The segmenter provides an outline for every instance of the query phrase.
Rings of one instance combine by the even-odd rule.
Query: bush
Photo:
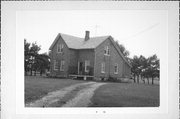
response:
[[[117,78],[113,77],[110,76],[107,80],[107,81],[114,82],[118,82]]]

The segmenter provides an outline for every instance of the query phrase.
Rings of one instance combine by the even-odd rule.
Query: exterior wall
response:
[[[68,71],[69,57],[69,50],[63,39],[60,37],[59,38],[59,39],[54,46],[51,51],[51,55],[50,56],[51,60],[50,67],[51,75],[53,76],[66,77],[68,75]],[[64,44],[63,52],[61,53],[57,53],[57,44]],[[60,71],[60,61],[63,60],[65,61],[64,67],[64,71]],[[58,62],[58,70],[54,70],[54,60],[57,60]]]
[[[87,49],[79,50],[69,49],[68,47],[64,41],[60,36],[59,39],[55,44],[50,54],[51,61],[50,66],[50,71],[52,76],[62,77],[66,77],[70,74],[78,74],[78,62],[83,62],[83,68],[85,71],[85,60],[89,60],[90,62],[90,71],[89,73],[83,72],[83,75],[93,75],[94,71],[94,50],[92,49]],[[64,44],[63,53],[57,53],[57,44]],[[60,71],[60,61],[63,60],[65,61],[64,70],[65,71]],[[58,61],[58,65],[59,69],[58,70],[54,70],[54,60]]]
[[[85,69],[85,60],[89,60],[90,61],[90,65],[89,67],[90,71],[88,74],[85,72],[84,71],[82,75],[91,75],[95,76],[95,78],[104,78],[114,77],[118,78],[123,77],[130,76],[131,70],[131,69],[119,54],[110,40],[110,39],[105,40],[104,42],[99,45],[96,49],[87,49],[79,50],[69,49],[64,41],[60,36],[59,39],[55,44],[50,54],[51,62],[50,67],[51,75],[53,76],[66,77],[70,74],[78,74],[78,62],[83,62],[83,72]],[[64,44],[63,53],[57,53],[57,44]],[[107,46],[110,48],[110,56],[104,55],[104,47]],[[64,67],[64,71],[60,71],[60,61],[63,60],[65,61]],[[105,64],[105,73],[101,73],[101,63],[104,62]],[[58,62],[58,70],[54,70],[54,60],[57,60]],[[116,74],[114,73],[115,69],[114,67],[117,62],[118,66],[118,74]]]
[[[110,73],[109,75],[110,67],[109,67],[110,65],[110,58],[109,56],[105,56],[104,53],[104,46],[107,46],[108,44],[109,48],[111,44],[110,43],[107,39],[106,41],[105,41],[101,44],[95,49],[95,65],[94,72],[94,76],[99,78],[102,77],[109,77]],[[105,64],[105,73],[101,73],[101,63],[104,62]],[[111,53],[111,48],[110,51]]]
[[[78,72],[78,51],[79,50],[69,49],[69,72],[68,70],[69,74],[77,74]]]
[[[94,75],[97,79],[100,78],[116,77],[117,78],[124,77],[125,74],[130,74],[130,70],[129,70],[130,68],[125,62],[121,56],[120,56],[118,52],[115,48],[111,41],[108,39],[106,40],[95,49],[95,70],[94,68],[95,75]],[[107,46],[110,48],[110,56],[108,56],[104,55],[104,47]],[[101,63],[104,62],[105,62],[105,73],[101,73]],[[115,69],[114,67],[117,62],[118,66],[118,74],[116,74],[114,73]],[[126,65],[128,66],[123,66]]]
[[[123,76],[126,77],[130,77],[131,75],[131,68],[125,63],[124,63]]]
[[[95,56],[94,49],[86,49],[82,50],[78,50],[78,62],[83,62],[83,69],[85,69],[85,60],[89,60],[90,62],[90,74],[88,75],[93,75],[94,73],[94,58]]]

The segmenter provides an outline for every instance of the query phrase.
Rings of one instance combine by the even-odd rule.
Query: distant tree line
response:
[[[50,59],[47,53],[39,54],[40,49],[41,51],[41,46],[37,45],[37,43],[36,42],[32,43],[27,42],[26,38],[25,40],[24,38],[24,63],[25,75],[28,75],[29,72],[31,76],[32,74],[33,76],[33,71],[35,76],[37,72],[40,72],[40,76],[41,75],[47,70],[50,68]]]
[[[158,59],[156,54],[153,55],[147,58],[142,55],[139,56],[139,57],[135,55],[133,58],[130,58],[129,55],[129,51],[122,45],[117,42],[115,43],[119,46],[120,50],[122,53],[127,59],[132,66],[131,70],[134,81],[135,83],[136,81],[136,77],[137,79],[137,83],[139,83],[140,78],[141,76],[141,78],[144,82],[145,84],[145,79],[147,80],[148,84],[150,83],[149,80],[151,77],[152,83],[153,85],[154,83],[154,78],[159,78],[160,72],[160,70],[159,59]]]

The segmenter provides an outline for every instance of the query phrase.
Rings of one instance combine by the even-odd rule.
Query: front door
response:
[[[79,62],[78,69],[79,69],[78,72],[79,75],[82,75],[83,71],[83,62]]]

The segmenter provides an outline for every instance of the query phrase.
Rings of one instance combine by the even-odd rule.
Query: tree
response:
[[[134,56],[132,60],[131,61],[132,68],[131,69],[132,72],[134,77],[134,83],[135,81],[135,77],[137,77],[137,81],[139,84],[139,76],[141,73],[141,66],[140,61],[138,57],[139,56]]]
[[[118,41],[116,41],[116,43],[123,55],[127,58],[129,55],[130,54],[128,50],[127,51],[125,47],[124,46],[124,45],[118,43]]]
[[[159,60],[156,55],[150,56],[152,57],[145,58],[145,57],[141,55],[138,57],[139,56],[134,56],[132,60],[131,58],[131,63],[132,67],[131,70],[134,77],[134,83],[135,81],[135,77],[137,77],[137,81],[139,84],[140,75],[142,80],[143,78],[143,80],[145,84],[145,79],[146,77],[149,85],[149,78],[152,78],[152,84],[154,84],[154,77],[159,77]]]
[[[150,58],[145,58],[145,57],[141,55],[140,57],[141,69],[141,75],[144,81],[145,81],[145,77],[147,80],[149,85],[149,78],[150,78],[152,74],[151,73],[153,70],[151,66],[152,66],[152,62],[151,62]]]
[[[43,72],[44,73],[46,69],[49,69],[50,67],[50,57],[45,53],[37,55],[36,60],[37,58],[36,62],[37,61],[36,67],[37,65],[37,70],[41,71],[40,72],[40,74],[41,76]]]
[[[33,43],[32,44],[30,48],[30,54],[29,52],[30,58],[30,63],[31,69],[30,67],[31,74],[32,76],[32,71],[35,71],[34,75],[36,75],[36,72],[38,68],[38,62],[39,64],[38,60],[37,56],[38,58],[38,54],[41,48],[42,47],[36,44],[38,43],[35,42]]]
[[[25,75],[27,75],[27,72],[30,71],[32,76],[32,71],[35,71],[35,75],[36,75],[36,71],[38,68],[39,63],[38,58],[39,54],[38,54],[41,48],[40,47],[42,46],[37,45],[37,43],[35,42],[31,44],[32,43],[28,43],[26,39],[24,39],[24,50],[25,48],[24,53],[25,57],[24,59],[25,63],[24,67],[25,65]]]
[[[29,57],[30,47],[30,42],[29,44],[25,38],[24,41],[24,57],[25,55],[24,60],[25,74],[26,76],[27,74],[27,73],[29,70],[30,69],[29,65],[30,55]]]
[[[154,84],[154,78],[157,77],[159,78],[159,60],[156,55],[152,55],[154,56],[150,56],[148,59],[148,74],[152,79],[152,84]]]
[[[28,71],[29,72],[30,70],[30,74],[31,76],[33,71],[34,71],[34,75],[36,75],[36,72],[39,71],[40,71],[40,75],[46,71],[46,69],[49,69],[50,67],[50,58],[47,53],[39,54],[40,49],[41,51],[41,46],[37,45],[37,43],[36,42],[32,43],[33,44],[27,42],[25,38],[24,41],[24,47],[25,51],[24,49],[25,61],[25,74],[26,76]]]
[[[144,79],[146,76],[146,71],[145,73],[147,66],[147,60],[144,56],[140,55],[139,60],[139,65],[140,63],[139,69],[140,67],[140,72],[141,78],[144,82],[145,84],[145,79]]]

